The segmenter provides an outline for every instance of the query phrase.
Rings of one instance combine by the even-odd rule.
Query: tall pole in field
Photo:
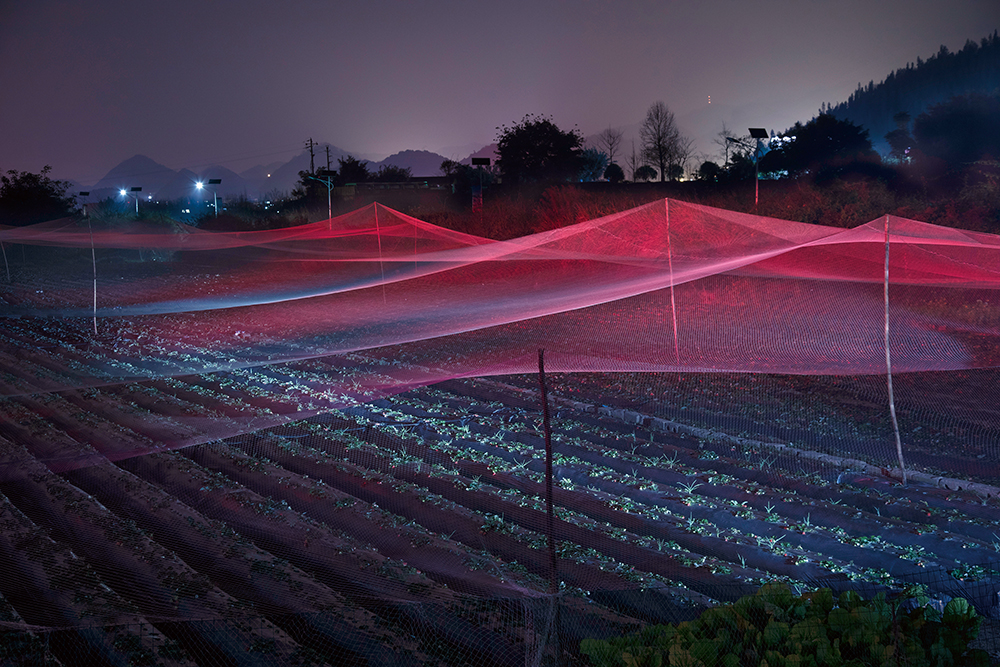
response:
[[[544,437],[546,453],[546,468],[545,477],[547,520],[546,531],[548,544],[550,577],[550,593],[554,594],[558,592],[556,549],[553,535],[554,527],[553,488],[553,460],[550,422],[544,366],[544,349],[539,349],[538,356],[540,392],[542,406]]]
[[[88,227],[92,251],[93,279],[93,324],[95,339],[98,335],[97,316],[97,280],[96,257],[92,227],[90,220],[88,218]]]
[[[755,174],[755,206],[754,211],[756,214],[759,200],[759,159],[762,154],[761,150],[762,146],[761,141],[768,138],[768,134],[765,128],[749,128],[750,136],[755,140],[756,144],[754,156]]]
[[[889,227],[889,218],[886,214],[884,218],[885,241],[884,288],[884,336],[887,373],[887,386],[891,421],[893,428],[895,444],[902,482],[904,486],[908,483],[894,399],[889,334],[890,334],[889,307],[890,238]]]

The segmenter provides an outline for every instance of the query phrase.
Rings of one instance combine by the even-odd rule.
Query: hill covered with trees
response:
[[[891,73],[880,83],[860,84],[847,101],[834,105],[823,105],[819,112],[850,121],[867,129],[875,147],[881,153],[886,154],[890,150],[884,136],[897,128],[893,117],[903,112],[915,119],[934,105],[945,102],[956,96],[1000,94],[1000,35],[995,31],[978,43],[969,39],[961,50],[953,53],[942,44],[938,52],[925,61],[918,57],[916,63],[912,63]]]

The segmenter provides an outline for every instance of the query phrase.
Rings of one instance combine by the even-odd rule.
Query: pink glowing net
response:
[[[23,350],[0,357],[0,393],[11,396],[310,361],[314,410],[454,378],[534,372],[543,347],[550,372],[633,371],[847,375],[886,374],[886,325],[894,373],[994,368],[999,364],[996,291],[1000,285],[1000,238],[887,216],[850,230],[791,222],[665,200],[590,221],[510,241],[497,242],[440,228],[376,204],[328,221],[272,231],[221,233],[180,225],[98,229],[70,220],[0,230],[6,260],[32,278],[14,278],[3,292],[2,316],[9,341]],[[199,428],[166,444],[176,446],[251,427],[231,418],[217,422],[194,416]],[[30,373],[21,368],[25,355],[50,356]]]
[[[995,367],[997,327],[982,311],[1000,284],[1000,238],[886,216],[850,231],[741,214],[673,201],[660,201],[621,213],[513,241],[496,242],[439,228],[376,204],[339,218],[290,229],[220,234],[185,226],[89,231],[75,222],[60,222],[0,230],[3,243],[50,247],[46,258],[36,251],[46,284],[14,281],[4,295],[3,316],[44,318],[57,338],[74,330],[91,346],[113,351],[100,365],[79,367],[58,378],[4,380],[4,394],[217,370],[403,345],[402,356],[415,355],[398,373],[402,382],[528,371],[538,347],[544,347],[553,371],[706,371],[822,374],[885,373],[885,276],[888,269],[890,347],[896,372]],[[139,336],[158,344],[131,348],[124,343]],[[90,245],[96,249],[96,276],[92,276]],[[85,319],[96,312],[98,336]]]
[[[380,657],[384,642],[369,614],[403,627],[401,645],[417,635],[481,653],[474,663],[503,654],[487,641],[502,623],[454,613],[457,594],[519,601],[496,605],[514,634],[548,626],[547,582],[513,577],[504,562],[524,563],[531,574],[547,573],[547,554],[530,533],[544,531],[543,513],[517,504],[514,497],[538,495],[541,485],[524,476],[532,465],[538,473],[536,416],[522,405],[490,403],[492,388],[463,386],[458,399],[426,387],[462,378],[535,374],[540,351],[564,398],[577,392],[601,409],[600,400],[634,400],[636,410],[708,428],[726,428],[742,438],[712,441],[716,459],[744,456],[755,484],[780,455],[783,470],[801,465],[789,454],[758,445],[794,442],[796,446],[894,465],[895,453],[886,434],[890,363],[909,457],[924,468],[1000,481],[999,427],[992,386],[1000,367],[1000,237],[942,228],[888,215],[849,231],[731,212],[669,200],[503,243],[437,227],[380,205],[288,230],[209,232],[180,224],[91,227],[66,219],[24,228],[0,227],[0,556],[19,586],[0,587],[0,628],[40,629],[53,635],[91,624],[90,600],[119,591],[136,607],[101,607],[100,624],[154,637],[143,618],[199,656],[201,665],[227,662],[227,649],[209,620],[241,642],[231,655],[263,639],[277,647],[329,637],[329,644]],[[733,471],[709,457],[709,450],[674,448],[707,476],[672,472],[662,441],[644,434],[602,434],[594,450],[563,442],[566,457],[601,463],[614,473],[584,476],[574,466],[563,466],[589,512],[623,515],[629,527],[672,500],[669,488],[721,485],[712,468]],[[565,540],[595,548],[715,599],[736,599],[756,567],[784,573],[785,559],[734,553],[720,538],[701,551],[725,560],[734,573],[718,583],[668,553],[683,530],[649,529],[662,540],[629,561],[619,534],[560,522]],[[608,591],[635,583],[591,562],[584,552],[560,555],[560,577],[602,605]],[[613,604],[636,619],[663,601],[619,590]],[[112,586],[90,586],[84,574],[62,577],[80,552]],[[80,630],[68,632],[66,654],[109,641]],[[616,493],[648,502],[642,510],[621,509]],[[535,381],[504,377],[507,398]],[[538,664],[530,641],[523,656],[494,664]],[[486,416],[493,431],[469,432],[469,417]],[[39,544],[54,565],[20,557]],[[631,488],[618,482],[646,474],[656,485]],[[592,606],[571,612],[604,629]],[[838,487],[853,463],[842,463],[827,482]],[[506,484],[519,492],[479,491],[477,484]],[[824,580],[831,571],[810,564],[805,576]],[[584,423],[564,427],[566,439],[583,435]],[[697,507],[676,501],[692,526]],[[243,619],[256,615],[262,627],[247,632]],[[398,394],[403,409],[376,399]],[[345,605],[351,614],[313,613]],[[24,618],[9,620],[6,601]]]
[[[9,396],[312,361],[307,391],[314,399],[295,416],[450,378],[534,372],[539,348],[545,349],[549,371],[636,371],[842,375],[886,373],[886,325],[893,372],[994,368],[999,364],[995,290],[1000,286],[1000,238],[887,216],[850,230],[783,221],[667,200],[594,220],[502,243],[443,229],[376,204],[340,217],[289,229],[231,233],[209,232],[183,225],[95,229],[71,220],[0,230],[6,260],[31,277],[12,279],[3,293],[2,318],[11,347],[0,359],[0,393]],[[156,444],[175,447],[278,421],[273,413],[266,419],[188,417],[197,427]],[[38,363],[26,373],[25,357]],[[103,452],[116,458],[134,451]]]

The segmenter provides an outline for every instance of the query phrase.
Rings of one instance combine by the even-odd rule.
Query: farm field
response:
[[[358,363],[355,354],[244,370],[2,399],[2,558],[8,567],[0,581],[3,664],[25,664],[14,657],[33,654],[54,664],[137,664],[524,664],[575,651],[581,638],[625,632],[644,623],[689,619],[708,605],[735,600],[769,581],[868,593],[922,584],[933,598],[966,597],[984,614],[994,614],[1000,582],[996,498],[896,481],[820,460],[734,436],[671,432],[670,422],[632,412],[637,398],[614,386],[627,376],[553,374],[554,532],[559,594],[553,607],[544,497],[544,451],[536,376],[457,380],[339,407],[322,390],[324,378]],[[23,351],[22,372],[56,374],[84,349]],[[274,426],[219,439],[203,436],[197,424],[218,424],[221,415],[246,424],[248,413]],[[44,341],[26,320],[8,320],[5,341]],[[174,449],[161,443],[208,441]],[[149,452],[119,459],[121,450]]]
[[[0,301],[0,665],[550,665],[579,663],[579,642],[689,618],[779,581],[801,592],[821,587],[870,595],[920,589],[938,606],[961,596],[987,619],[979,643],[1000,660],[1000,421],[993,389],[998,383],[992,239],[939,241],[940,232],[906,220],[889,303],[889,219],[844,233],[666,202],[507,245],[451,233],[377,206],[325,223],[253,237],[145,231],[99,235],[101,260],[86,228],[71,223],[16,233],[54,235],[51,248],[4,246],[13,261]],[[531,368],[546,358],[553,473],[548,477],[541,379]],[[663,234],[646,248],[633,247],[653,225]],[[891,342],[896,366],[891,393],[885,372]],[[898,433],[906,463],[904,486],[893,439]]]

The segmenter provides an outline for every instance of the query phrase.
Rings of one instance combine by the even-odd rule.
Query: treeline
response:
[[[834,105],[823,105],[819,111],[854,123],[868,129],[874,145],[882,153],[887,147],[883,137],[896,127],[892,117],[902,111],[914,119],[933,105],[944,102],[956,96],[981,95],[994,95],[1000,92],[1000,37],[995,30],[992,35],[984,38],[978,43],[969,39],[961,50],[952,53],[943,44],[937,52],[925,61],[918,57],[916,62],[889,74],[881,83],[860,84],[847,101]]]

